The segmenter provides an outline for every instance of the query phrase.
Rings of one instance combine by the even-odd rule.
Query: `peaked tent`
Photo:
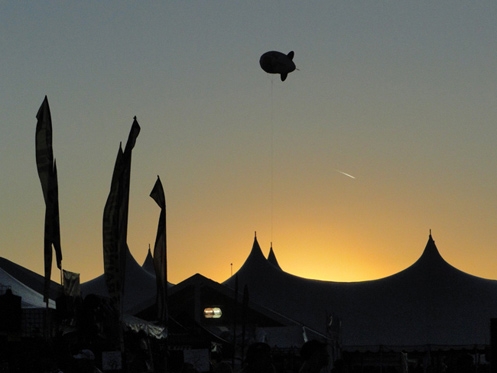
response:
[[[146,258],[143,264],[142,263],[142,268],[151,274],[155,277],[154,261],[153,258],[150,248],[149,247],[148,252]]]
[[[155,303],[156,291],[156,283],[155,276],[137,263],[127,248],[126,253],[125,285],[124,288],[123,312],[133,314]],[[81,290],[83,297],[90,294],[95,294],[101,296],[108,297],[108,292],[106,287],[104,274],[103,274],[91,280],[81,284]]]
[[[273,250],[272,245],[271,246],[270,251],[267,258],[268,262],[269,262],[275,266],[279,269],[281,269],[281,268],[277,260]]]
[[[153,266],[153,259],[150,249],[142,266],[138,264],[129,250],[127,248],[126,259],[124,299],[123,305],[125,313],[134,315],[155,304],[156,300],[156,283],[155,274]],[[80,285],[83,298],[90,294],[95,294],[101,296],[108,297],[108,292],[106,287],[104,274],[99,276]],[[169,282],[168,287],[172,286]]]
[[[266,260],[256,239],[249,257],[237,273],[223,283],[233,289],[238,275],[239,287],[248,286],[252,300],[324,333],[330,333],[329,316],[341,322],[340,337],[343,350],[368,350],[377,351],[381,346],[393,349],[427,349],[466,348],[482,347],[490,343],[489,327],[491,318],[497,317],[497,281],[476,277],[456,269],[443,259],[430,235],[426,246],[420,258],[408,268],[393,275],[377,280],[357,282],[335,282],[306,279],[286,273]]]

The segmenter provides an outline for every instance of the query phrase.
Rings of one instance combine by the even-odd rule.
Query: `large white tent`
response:
[[[377,351],[380,347],[401,350],[479,348],[490,344],[490,319],[497,316],[497,281],[476,277],[458,270],[443,259],[430,235],[426,246],[420,258],[408,268],[391,276],[376,280],[357,282],[335,282],[306,279],[284,272],[275,262],[275,257],[265,259],[256,238],[249,257],[237,273],[223,283],[233,289],[237,277],[240,287],[247,285],[253,302],[260,304],[325,334],[337,332],[343,350],[366,350]]]
[[[126,275],[124,301],[124,310],[129,313],[135,313],[154,304],[156,296],[156,284],[155,275],[153,272],[153,260],[150,252],[143,266],[139,265],[127,249],[126,258]],[[4,293],[6,289],[11,289],[14,295],[21,296],[23,308],[29,308],[38,307],[43,308],[47,306],[43,301],[44,277],[4,258],[0,258],[0,294]],[[107,288],[104,274],[82,284],[81,285],[81,290],[83,297],[90,294],[94,294],[105,297],[108,296]],[[62,295],[62,286],[52,281],[50,291],[50,300],[49,304],[51,308],[55,308],[55,301],[58,296]]]
[[[45,308],[46,304],[43,300],[44,277],[12,262],[4,258],[0,258],[0,294],[4,294],[7,289],[11,290],[13,294],[21,297],[22,308]],[[49,306],[51,308],[55,308],[55,300],[58,294],[60,294],[61,286],[55,282],[51,282]]]
[[[22,308],[43,308],[47,306],[43,299],[43,295],[37,292],[31,288],[27,286],[7,272],[4,269],[0,268],[0,294],[4,294],[9,288],[14,295],[21,297],[21,304]],[[55,308],[55,303],[53,300],[49,300],[49,307]]]

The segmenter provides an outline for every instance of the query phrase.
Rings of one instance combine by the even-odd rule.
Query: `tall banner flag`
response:
[[[108,292],[112,302],[120,317],[122,314],[122,299],[124,290],[126,251],[127,253],[127,232],[131,157],[131,153],[137,138],[140,131],[140,127],[135,116],[124,152],[123,152],[121,144],[119,149],[114,168],[109,195],[104,209],[103,220],[103,239],[104,273]]]
[[[47,97],[45,96],[44,100],[36,116],[37,120],[35,143],[37,168],[41,184],[46,207],[45,216],[44,249],[45,276],[44,297],[44,301],[48,303],[50,289],[50,285],[52,261],[52,245],[56,254],[57,268],[62,269],[62,253],[60,241],[60,232],[57,171],[56,164],[53,156],[52,139],[52,125],[50,109]]]
[[[167,245],[166,222],[166,204],[164,190],[159,176],[157,176],[157,180],[150,195],[150,197],[154,199],[161,209],[158,225],[153,257],[154,259],[154,267],[156,276],[157,292],[157,304],[158,320],[161,325],[167,325]]]
[[[112,178],[110,192],[104,208],[103,223],[103,244],[104,266],[104,274],[109,296],[116,310],[120,312],[121,280],[121,268],[119,258],[119,222],[120,176],[122,172],[122,160],[123,154],[121,146],[120,146],[116,160]]]
[[[137,121],[135,116],[124,151],[122,159],[123,163],[120,186],[121,184],[119,219],[119,258],[121,270],[121,276],[122,290],[124,290],[126,255],[128,251],[127,240],[128,220],[129,200],[131,164],[132,152],[141,129]]]

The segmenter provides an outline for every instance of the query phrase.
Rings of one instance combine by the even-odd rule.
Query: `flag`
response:
[[[56,161],[54,158],[52,173],[51,171],[49,181],[48,202],[49,206],[50,232],[51,241],[54,248],[56,255],[57,268],[62,269],[62,255],[60,239],[60,225],[58,195],[58,181]]]
[[[121,146],[117,156],[112,179],[110,192],[104,208],[103,221],[103,244],[104,266],[104,272],[107,289],[112,302],[116,310],[120,310],[121,282],[121,267],[119,257],[119,193],[120,186],[119,184],[122,165],[122,160],[123,154]]]
[[[104,208],[103,221],[103,239],[104,273],[107,287],[109,295],[113,304],[121,316],[122,313],[122,299],[124,290],[125,272],[125,266],[127,247],[127,232],[130,178],[131,158],[131,153],[136,141],[140,128],[135,117],[124,152],[123,152],[121,144],[119,149],[114,168],[109,195]]]
[[[52,130],[51,115],[47,97],[46,96],[36,116],[37,120],[36,133],[36,160],[38,172],[40,180],[45,201],[47,201],[48,197],[49,172],[53,166]]]
[[[120,185],[119,205],[119,232],[118,243],[119,261],[122,291],[124,291],[126,257],[128,250],[127,239],[129,200],[131,163],[132,153],[136,140],[140,132],[140,127],[135,116],[134,119],[123,154],[122,161],[122,166],[119,185]]]
[[[35,139],[36,157],[37,168],[41,184],[46,207],[45,216],[44,249],[45,274],[44,301],[48,302],[50,286],[52,259],[52,246],[56,253],[57,268],[62,269],[62,253],[60,241],[60,233],[57,172],[56,163],[53,156],[52,139],[52,128],[51,115],[47,97],[46,96],[36,116],[37,122]]]
[[[63,271],[63,280],[64,294],[68,296],[74,297],[78,297],[81,295],[80,286],[80,274],[64,270]]]
[[[57,171],[55,160],[54,161],[53,169],[49,170],[48,187],[48,196],[46,201],[45,222],[44,247],[45,269],[44,298],[45,302],[47,302],[49,297],[51,281],[52,257],[52,246],[56,253],[57,268],[61,269],[62,255],[61,251],[60,238],[59,207],[58,209],[58,194]]]
[[[158,225],[153,257],[154,259],[154,267],[156,276],[157,292],[157,303],[158,321],[165,326],[167,323],[167,245],[166,222],[166,206],[164,190],[159,176],[157,176],[157,180],[150,195],[150,197],[154,199],[161,209]]]

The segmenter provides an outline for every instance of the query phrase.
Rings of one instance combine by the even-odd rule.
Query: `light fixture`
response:
[[[222,314],[222,312],[220,308],[216,307],[209,307],[204,309],[204,318],[221,318]]]

